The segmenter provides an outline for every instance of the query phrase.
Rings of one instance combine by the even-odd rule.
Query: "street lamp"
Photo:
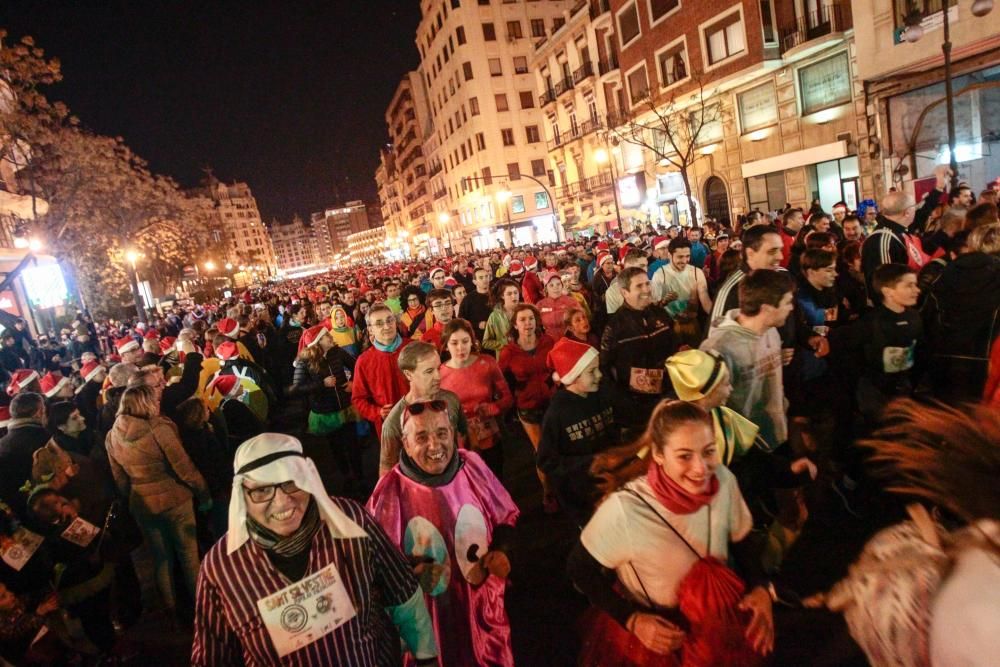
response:
[[[603,148],[599,148],[594,154],[594,160],[598,165],[607,163],[609,165],[612,182],[612,190],[618,227],[621,228],[621,218],[617,187],[617,179],[615,173],[614,163],[609,152]]]
[[[950,23],[948,2],[944,2],[942,12],[943,42],[941,46],[944,60],[944,76],[946,103],[946,112],[950,168],[952,172],[952,190],[958,186],[958,163],[956,153],[956,136],[951,68],[951,60],[952,44],[950,40]],[[906,27],[901,36],[908,42],[914,43],[921,39],[924,33],[922,25],[923,16],[911,3],[911,10],[904,18]],[[978,18],[984,17],[993,10],[993,0],[974,0],[971,6],[971,13]]]
[[[204,263],[204,266],[205,270],[210,272],[215,270],[216,266],[214,262],[215,261],[209,260]]]
[[[225,267],[227,271],[231,271],[233,268],[233,267],[232,263],[228,262],[225,265]]]

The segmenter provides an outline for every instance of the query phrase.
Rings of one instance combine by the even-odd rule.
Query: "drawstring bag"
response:
[[[677,593],[678,605],[689,626],[682,652],[682,667],[754,667],[765,663],[765,658],[755,651],[746,638],[745,633],[750,615],[737,608],[744,595],[745,584],[734,571],[715,557],[708,555],[711,551],[711,505],[708,506],[708,535],[706,555],[701,555],[668,520],[637,492],[628,491],[638,498],[682,541],[698,560],[680,582]],[[653,603],[643,587],[651,607]]]

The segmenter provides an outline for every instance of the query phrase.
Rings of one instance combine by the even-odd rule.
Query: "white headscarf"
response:
[[[325,490],[317,470],[312,460],[304,456],[300,441],[292,436],[276,433],[263,433],[244,442],[237,451],[234,462],[233,490],[229,510],[229,529],[227,537],[227,553],[231,554],[242,546],[249,538],[246,522],[247,513],[243,480],[248,477],[258,484],[279,484],[292,480],[302,490],[311,494],[315,500],[322,518],[335,538],[367,537],[366,531],[351,519],[333,503]]]

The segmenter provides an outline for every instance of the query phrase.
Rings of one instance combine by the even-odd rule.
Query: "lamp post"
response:
[[[958,185],[958,165],[956,153],[957,148],[951,68],[951,60],[952,44],[950,40],[949,0],[943,0],[942,16],[943,42],[941,46],[944,62],[944,75],[946,106],[946,112],[950,168],[952,172],[951,181],[951,186],[954,190]],[[923,35],[923,29],[921,25],[924,16],[911,4],[911,10],[904,19],[907,26],[902,35],[905,40],[911,43],[916,43]],[[984,17],[993,10],[993,0],[974,0],[971,6],[971,13],[978,18]]]
[[[612,187],[616,216],[619,228],[621,227],[621,218],[618,195],[617,188],[617,179],[615,173],[614,162],[608,150],[601,148],[594,153],[594,160],[599,164],[607,163],[610,168],[610,172],[612,179]]]
[[[143,255],[139,252],[133,249],[128,249],[125,254],[126,259],[131,269],[128,276],[130,281],[135,305],[139,321],[145,323],[147,319],[142,297],[139,290],[139,278],[137,272],[137,262]]]
[[[508,203],[512,197],[512,192],[507,189],[501,189],[495,193],[496,201],[502,206],[504,210],[509,247],[514,248],[512,234],[510,212],[508,205]]]

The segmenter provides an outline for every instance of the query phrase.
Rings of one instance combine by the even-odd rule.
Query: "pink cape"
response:
[[[479,587],[473,587],[462,572],[471,566],[470,552],[482,557],[488,550],[496,526],[516,523],[519,512],[510,495],[477,454],[464,450],[456,450],[465,463],[450,484],[439,487],[424,486],[405,477],[396,466],[380,480],[368,502],[367,508],[395,544],[410,558],[433,558],[434,562],[445,567],[444,572],[431,594],[425,595],[432,617],[442,665],[509,666],[514,664],[511,646],[510,627],[504,604],[506,581],[490,575]]]

